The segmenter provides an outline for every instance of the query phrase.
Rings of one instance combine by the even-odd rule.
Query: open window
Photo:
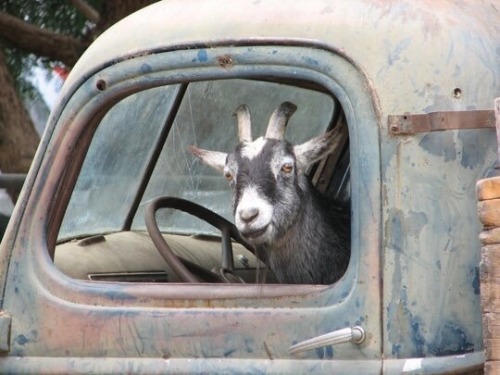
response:
[[[243,79],[235,78],[173,84],[151,88],[137,92],[117,102],[100,121],[85,158],[59,232],[55,254],[55,265],[70,277],[87,280],[137,282],[181,282],[178,271],[162,257],[148,233],[145,220],[148,204],[158,196],[167,196],[185,199],[202,206],[232,222],[231,193],[226,180],[218,174],[200,163],[188,152],[188,146],[195,143],[198,147],[229,152],[238,144],[236,121],[232,114],[241,103],[247,104],[252,114],[253,133],[257,136],[263,135],[270,114],[282,101],[289,100],[298,105],[298,110],[291,119],[284,138],[293,143],[301,143],[346,121],[341,105],[334,95],[318,84],[296,80]],[[193,216],[172,208],[163,208],[155,215],[158,226],[169,247],[182,262],[202,282],[221,282],[212,273],[220,274],[228,265],[221,250],[221,234],[218,229]],[[349,168],[349,144],[346,126],[339,147],[326,159],[316,164],[308,173],[311,180],[318,189],[330,196],[348,203],[350,199]],[[247,283],[263,282],[276,283],[271,272],[264,272],[266,265],[254,255],[252,248],[235,242],[232,246],[233,259],[229,262],[233,275]]]

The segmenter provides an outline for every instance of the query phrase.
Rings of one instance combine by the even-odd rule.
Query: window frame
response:
[[[340,281],[332,285],[190,285],[186,284],[137,286],[126,285],[127,295],[143,297],[134,300],[133,305],[148,306],[152,299],[159,299],[169,306],[191,306],[193,300],[221,300],[221,306],[272,307],[274,298],[280,298],[280,307],[302,307],[322,305],[347,308],[355,303],[349,297],[362,284],[372,281],[364,293],[371,289],[379,296],[379,256],[380,220],[375,213],[380,211],[380,178],[377,115],[369,83],[362,71],[338,51],[326,51],[310,45],[298,46],[258,45],[260,46],[219,47],[180,50],[137,57],[108,66],[90,77],[69,99],[63,111],[56,118],[57,125],[50,141],[55,152],[47,154],[42,163],[50,183],[40,190],[35,210],[44,223],[34,228],[31,235],[47,239],[45,251],[38,251],[34,258],[42,262],[37,276],[54,294],[67,295],[69,285],[78,294],[72,296],[72,300],[84,303],[88,295],[99,296],[96,303],[106,306],[115,306],[117,300],[108,296],[123,292],[124,286],[95,282],[91,283],[69,279],[55,269],[51,261],[57,233],[86,151],[96,127],[109,108],[123,98],[139,90],[170,84],[211,79],[244,78],[265,79],[271,76],[277,80],[290,78],[313,82],[328,89],[339,101],[345,113],[349,129],[351,164],[352,251],[350,264],[346,273]],[[231,55],[235,64],[229,67],[218,65],[219,57]],[[364,149],[360,144],[359,127],[362,122],[370,125],[363,128],[362,140],[370,149]],[[368,261],[375,271],[360,270]],[[368,207],[363,207],[360,201],[362,196]],[[79,162],[70,164],[65,163],[66,159]],[[366,234],[360,231],[369,225]],[[371,192],[367,186],[378,187]],[[104,287],[109,291],[105,294],[101,294]]]
[[[180,158],[194,162],[195,158],[187,152],[189,144],[197,144],[196,136],[187,142],[180,151],[175,146],[167,152],[174,133],[182,134],[182,129],[198,128],[189,133],[203,132],[206,122],[225,130],[214,129],[207,137],[214,137],[219,145],[205,144],[202,148],[224,151],[230,151],[237,143],[236,125],[231,114],[238,105],[250,100],[255,137],[262,135],[265,130],[258,127],[268,123],[263,114],[271,114],[273,109],[267,101],[263,105],[265,109],[259,107],[263,94],[277,106],[279,98],[286,98],[299,103],[304,99],[298,114],[293,117],[287,131],[287,140],[293,143],[301,143],[337,125],[341,110],[334,97],[323,89],[309,86],[304,88],[297,82],[278,82],[249,79],[227,79],[215,81],[207,81],[161,86],[131,94],[111,108],[97,127],[75,187],[79,194],[73,193],[58,238],[59,243],[109,232],[134,230],[145,231],[144,218],[144,203],[159,195],[169,195],[191,200],[167,181],[171,178],[190,175],[199,182],[193,174],[209,175],[221,182],[219,192],[225,196],[217,205],[224,208],[222,213],[194,193],[194,202],[210,208],[232,221],[230,187],[220,175],[198,162],[194,171],[181,169],[177,174],[170,172],[171,166],[166,159],[174,160],[178,151],[183,153]],[[190,224],[181,227],[171,223],[161,228],[173,233],[219,235],[217,229],[208,225]],[[205,115],[193,118],[192,106],[199,108],[207,108],[216,113],[217,119],[208,120]],[[113,187],[105,182],[117,173],[122,175],[124,169],[129,171],[141,168],[137,173],[126,174],[122,182]],[[152,179],[165,181],[164,190],[151,190]],[[309,123],[307,118],[316,113],[321,102],[323,114]],[[206,98],[208,86],[217,83],[210,93],[217,99]],[[138,132],[140,140],[134,142],[131,132]],[[133,142],[122,148],[115,148],[122,142]],[[242,94],[232,94],[241,87]],[[115,210],[114,218],[107,214]],[[160,225],[163,212],[157,218]],[[83,216],[78,213],[83,210],[87,211]],[[229,137],[227,131],[236,133]],[[170,184],[174,190],[165,189]],[[172,211],[174,217],[180,211]],[[191,117],[186,119],[186,110]],[[195,104],[186,104],[194,100]],[[70,221],[66,221],[69,212]],[[120,140],[115,139],[115,133]]]

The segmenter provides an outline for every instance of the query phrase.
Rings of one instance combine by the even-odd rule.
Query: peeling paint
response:
[[[438,156],[443,157],[445,162],[455,161],[457,157],[456,146],[454,140],[450,132],[438,132],[434,133],[425,134],[418,145],[431,154]]]
[[[389,53],[388,58],[388,65],[390,66],[401,60],[401,57],[404,51],[411,45],[412,39],[411,37],[406,37],[408,38],[404,38],[398,43],[395,46]]]
[[[203,62],[209,61],[208,60],[208,55],[206,50],[202,49],[198,51],[197,56],[198,61]]]
[[[418,238],[421,232],[428,223],[427,214],[424,212],[418,212],[410,211],[406,216],[402,210],[393,207],[388,213],[385,228],[386,226],[386,240],[389,242],[389,246],[397,251],[404,251],[404,238],[407,236]]]
[[[20,345],[23,346],[31,341],[25,336],[21,334],[14,339],[14,341],[15,343]]]
[[[478,134],[478,132],[464,131],[463,132],[459,132],[458,137],[462,145],[461,159],[460,162],[463,167],[473,169],[485,164],[485,155],[484,151],[482,147],[478,147],[478,145],[484,144],[483,139],[485,134]]]
[[[479,295],[480,293],[480,274],[479,267],[475,267],[473,272],[474,276],[472,283],[472,287],[475,295]]]
[[[9,233],[0,250],[9,256],[1,271],[3,307],[13,314],[11,352],[1,358],[9,365],[16,362],[15,355],[25,355],[31,366],[41,366],[36,361],[56,360],[60,370],[103,369],[103,363],[114,361],[111,373],[134,372],[146,363],[173,373],[182,360],[184,373],[234,373],[242,370],[251,373],[369,373],[382,373],[395,358],[403,358],[399,370],[417,371],[436,356],[482,350],[479,303],[478,248],[471,240],[474,230],[473,183],[485,172],[484,163],[491,165],[495,140],[491,132],[446,132],[397,138],[387,137],[384,120],[388,114],[487,107],[498,82],[498,65],[491,47],[496,45],[488,12],[473,2],[440,2],[431,9],[419,2],[351,1],[335,3],[335,11],[323,1],[309,1],[305,7],[298,3],[283,8],[279,1],[241,2],[222,1],[209,18],[204,17],[210,3],[173,1],[158,3],[110,29],[86,53],[73,70],[62,92],[63,100],[53,116],[27,185]],[[101,69],[114,82],[144,87],[151,84],[154,73],[158,84],[236,76],[243,71],[278,79],[281,73],[302,83],[315,76],[314,82],[335,94],[346,108],[354,155],[351,166],[354,210],[353,265],[339,284],[327,287],[305,286],[263,286],[250,294],[252,286],[162,285],[152,284],[122,288],[113,283],[105,284],[67,280],[51,273],[54,269],[46,254],[48,221],[62,212],[51,197],[61,197],[60,186],[71,186],[72,166],[65,164],[75,150],[92,133],[87,117],[94,119],[110,91],[103,92],[96,101],[84,89]],[[290,343],[355,322],[367,330],[367,340],[361,345],[327,346],[292,359],[286,351]],[[213,55],[234,56],[238,64],[221,71]],[[149,15],[141,33],[124,33],[136,29],[141,13]],[[451,96],[458,84],[463,94],[460,100]],[[237,23],[235,14],[247,16],[244,23]],[[71,110],[65,104],[82,104],[82,108]],[[161,22],[167,14],[177,14],[168,22]],[[467,23],[457,22],[460,15],[467,15]],[[59,329],[71,326],[71,334]],[[273,69],[258,71],[264,65]]]
[[[326,345],[328,346],[317,348],[315,350],[316,354],[319,359],[333,359],[334,355],[333,348],[331,345]]]
[[[152,68],[150,64],[147,64],[145,63],[140,66],[140,71],[142,74],[146,74],[152,72]]]
[[[406,287],[401,288],[400,300],[390,305],[387,309],[389,320],[393,322],[392,324],[387,326],[389,339],[392,343],[392,353],[396,358],[415,357],[425,357],[427,352],[426,345],[426,341],[422,333],[424,322],[420,319],[412,314],[408,307]],[[410,338],[409,342],[406,338]]]
[[[457,324],[452,322],[444,324],[437,333],[433,342],[429,346],[429,351],[432,355],[439,356],[444,356],[460,354],[469,353],[474,351],[474,344],[470,342],[468,336],[463,328]]]
[[[318,60],[308,57],[305,57],[305,61],[309,64],[313,65],[318,66],[319,64]]]

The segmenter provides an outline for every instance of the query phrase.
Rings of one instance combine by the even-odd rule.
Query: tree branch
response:
[[[60,61],[69,67],[73,66],[88,45],[72,37],[54,32],[50,30],[38,27],[21,20],[4,12],[0,12],[0,37],[8,41],[10,45],[30,53],[40,56],[46,57],[51,60]]]
[[[101,18],[100,22],[97,26],[98,30],[105,30],[118,21],[138,10],[159,0],[118,0],[111,1],[107,1],[102,1]]]
[[[88,20],[92,22],[97,25],[100,19],[100,16],[98,12],[89,4],[84,0],[70,0],[70,3]]]

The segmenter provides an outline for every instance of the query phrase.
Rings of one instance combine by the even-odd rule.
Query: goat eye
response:
[[[289,163],[284,164],[281,168],[281,171],[284,173],[288,174],[292,172],[293,170],[293,165]]]
[[[225,175],[225,177],[228,181],[232,181],[233,179],[233,177],[231,173],[229,172],[225,172],[224,177]]]

